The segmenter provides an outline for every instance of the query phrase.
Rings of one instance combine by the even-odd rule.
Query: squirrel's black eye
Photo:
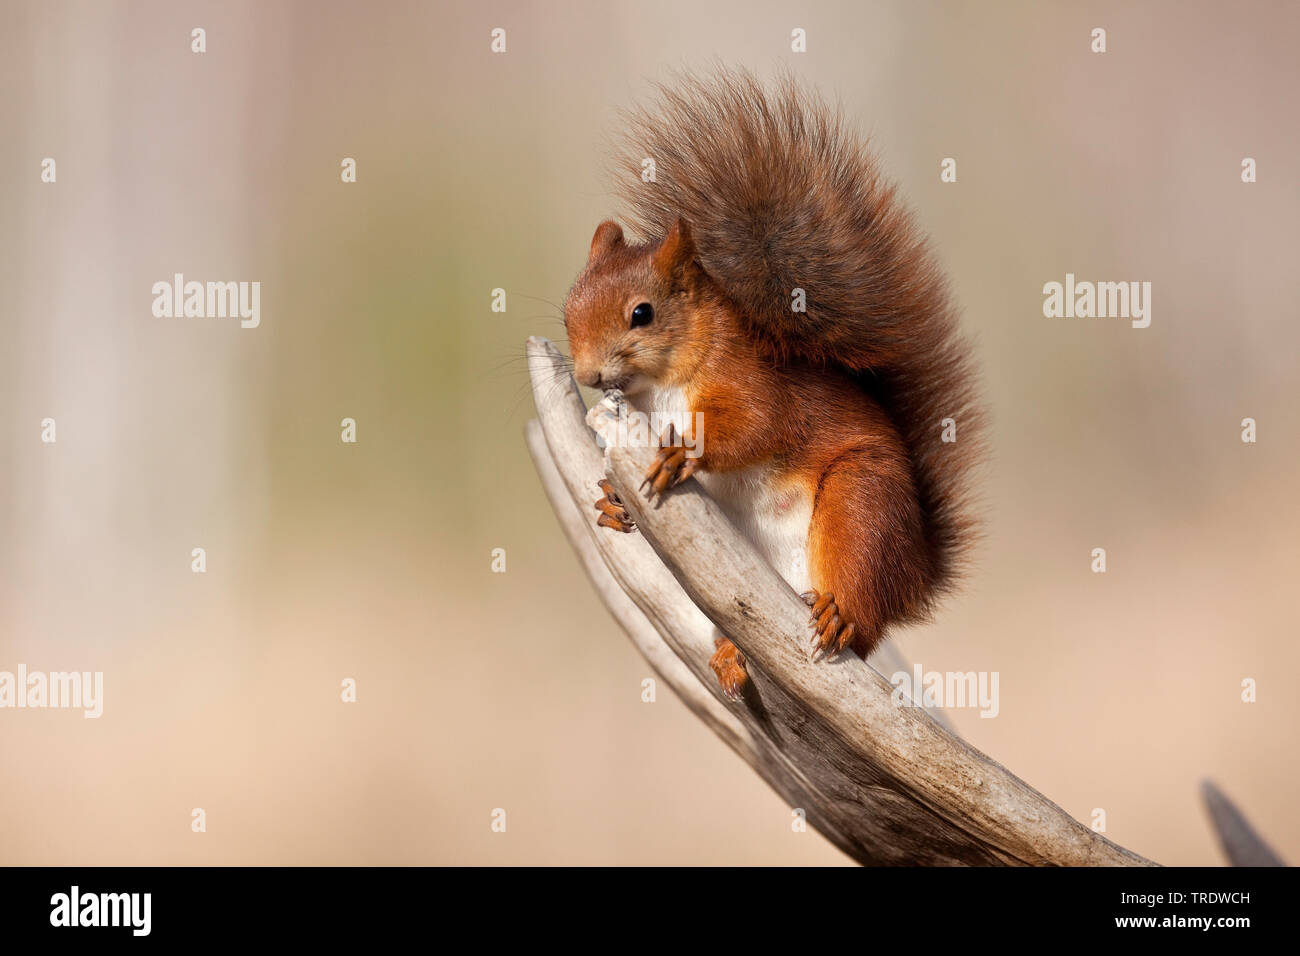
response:
[[[631,317],[631,328],[635,328],[648,325],[653,320],[654,314],[653,308],[650,303],[644,302],[639,304],[632,310]]]

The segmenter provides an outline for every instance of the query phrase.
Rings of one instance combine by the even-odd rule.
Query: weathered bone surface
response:
[[[588,412],[560,354],[543,338],[528,342],[528,357],[539,421],[528,424],[528,445],[560,523],[600,596],[663,681],[812,825],[855,860],[866,864],[1153,865],[1078,822],[1015,775],[953,734],[936,714],[895,704],[892,687],[877,670],[849,652],[830,662],[809,659],[809,609],[730,524],[697,482],[689,482],[650,503],[639,489],[656,448],[612,446],[604,456],[588,423]],[[717,624],[746,654],[751,682],[744,703],[727,703],[709,666]],[[595,526],[597,481],[607,476],[636,521],[639,533],[622,534]],[[887,674],[908,667],[889,642],[871,661]],[[590,418],[602,431],[613,406],[605,401],[593,408]]]

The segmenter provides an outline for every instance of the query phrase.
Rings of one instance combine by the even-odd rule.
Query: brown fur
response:
[[[786,79],[771,93],[745,72],[723,72],[710,78],[687,77],[663,91],[658,108],[633,113],[621,184],[634,226],[652,241],[630,244],[614,223],[603,223],[593,239],[588,264],[566,302],[565,315],[580,381],[603,387],[646,381],[685,388],[691,410],[704,413],[707,428],[700,468],[721,472],[767,463],[813,495],[814,509],[808,544],[809,567],[817,590],[833,593],[841,618],[857,627],[853,647],[865,656],[889,624],[924,617],[936,596],[950,585],[974,534],[966,497],[968,473],[978,454],[980,421],[966,344],[959,338],[944,282],[913,225],[863,146],[847,132],[840,116]],[[629,328],[629,314],[638,302],[653,302],[656,320],[647,328]],[[942,443],[940,421],[956,419],[959,441]],[[657,183],[641,182],[641,158],[655,158]],[[791,311],[791,292],[797,286],[807,293],[807,313]]]

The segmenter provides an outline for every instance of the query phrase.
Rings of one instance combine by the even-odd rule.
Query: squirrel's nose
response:
[[[599,371],[593,370],[584,370],[577,372],[576,377],[579,383],[584,386],[592,388],[596,388],[600,387],[601,381],[601,375]]]

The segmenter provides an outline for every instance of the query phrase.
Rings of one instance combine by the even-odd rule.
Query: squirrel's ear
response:
[[[611,219],[603,222],[597,227],[591,243],[588,260],[589,264],[602,257],[614,248],[623,242],[623,229]]]
[[[652,257],[653,266],[659,274],[666,278],[670,278],[695,258],[695,248],[689,223],[679,215],[663,241]]]

